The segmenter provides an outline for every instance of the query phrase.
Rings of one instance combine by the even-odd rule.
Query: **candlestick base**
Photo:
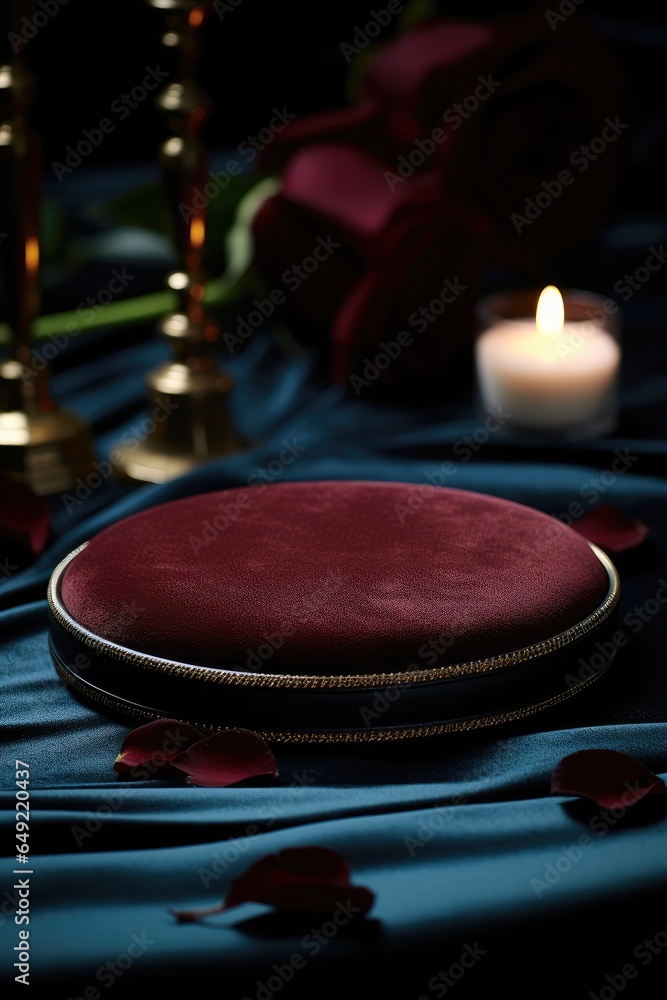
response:
[[[117,474],[122,478],[139,482],[164,483],[216,458],[232,455],[245,449],[248,445],[234,430],[229,412],[228,395],[232,387],[232,379],[212,365],[202,370],[194,370],[183,362],[173,361],[161,365],[147,374],[147,382],[152,409],[140,426],[143,439],[135,437],[115,450],[110,457]]]
[[[17,361],[8,361],[0,366],[0,469],[15,476],[25,483],[39,496],[47,496],[65,492],[73,488],[79,478],[85,478],[92,470],[95,457],[89,428],[85,422],[72,412],[56,407],[48,395],[45,372],[26,379],[23,367]]]
[[[156,105],[166,117],[170,135],[160,146],[159,161],[169,234],[175,250],[176,270],[167,276],[167,285],[177,293],[178,309],[163,318],[159,328],[172,349],[172,360],[147,373],[149,395],[153,406],[151,416],[141,426],[141,435],[124,442],[112,453],[111,461],[120,477],[141,482],[163,483],[216,458],[234,454],[247,447],[233,429],[228,403],[232,380],[215,366],[212,354],[221,334],[214,320],[204,310],[206,276],[204,268],[207,198],[201,203],[201,185],[208,191],[206,150],[198,134],[210,109],[208,99],[198,88],[194,76],[201,45],[200,27],[213,5],[192,0],[146,0],[150,6],[161,11],[164,23],[162,38],[170,79],[157,96]]]

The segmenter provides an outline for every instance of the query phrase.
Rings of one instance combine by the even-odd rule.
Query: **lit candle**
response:
[[[613,420],[615,388],[620,362],[620,348],[614,337],[598,323],[590,319],[565,321],[563,299],[557,288],[548,285],[540,295],[535,318],[500,319],[479,336],[476,349],[477,372],[483,405],[487,408],[500,408],[509,415],[511,424],[532,429],[573,432],[578,429],[595,433],[611,429],[609,422]]]

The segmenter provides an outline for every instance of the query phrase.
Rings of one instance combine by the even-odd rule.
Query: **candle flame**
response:
[[[192,249],[197,249],[203,246],[205,237],[205,224],[203,216],[196,216],[191,220],[190,231],[190,245]]]
[[[536,324],[539,334],[554,337],[562,334],[564,322],[564,307],[561,292],[554,286],[550,285],[545,287],[540,295],[536,311]]]
[[[39,266],[40,250],[38,241],[36,237],[32,236],[26,240],[25,247],[25,256],[26,270],[31,274],[35,273]]]
[[[175,290],[184,290],[188,285],[189,281],[188,274],[177,271],[170,274],[167,279],[167,283],[169,287]]]

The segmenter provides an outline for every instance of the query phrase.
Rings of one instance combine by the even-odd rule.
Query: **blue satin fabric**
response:
[[[621,425],[616,436],[561,449],[547,443],[492,439],[466,462],[456,460],[451,447],[479,425],[469,401],[459,402],[443,379],[442,405],[416,411],[375,403],[320,384],[307,355],[287,359],[262,331],[231,359],[236,424],[256,445],[248,452],[212,464],[166,486],[129,489],[109,477],[69,514],[60,500],[53,501],[56,539],[34,565],[0,585],[2,653],[3,823],[8,856],[2,891],[2,974],[10,980],[18,927],[13,922],[13,760],[27,761],[31,770],[31,918],[32,980],[59,997],[142,991],[157,985],[169,996],[211,994],[228,997],[327,996],[327,988],[361,996],[423,997],[477,995],[502,987],[511,995],[598,995],[628,962],[637,968],[637,982],[627,980],[627,996],[652,996],[652,977],[667,969],[667,956],[640,949],[667,925],[667,816],[664,806],[605,825],[597,810],[548,793],[551,773],[562,756],[587,747],[610,747],[632,754],[665,776],[667,766],[667,685],[664,669],[667,606],[631,635],[606,678],[566,706],[513,729],[419,746],[308,752],[276,748],[282,776],[276,784],[215,790],[190,788],[171,780],[124,782],[111,767],[128,728],[76,703],[56,678],[47,649],[45,586],[58,559],[103,527],[135,511],[193,493],[243,484],[294,439],[304,450],[279,480],[356,478],[427,483],[433,470],[454,456],[456,471],[447,485],[496,494],[557,514],[582,497],[581,488],[608,469],[617,449],[638,457],[598,498],[618,504],[650,525],[652,539],[642,552],[619,559],[623,585],[621,617],[654,597],[666,575],[667,355],[660,299],[646,291],[628,306]],[[317,947],[309,936],[326,918],[273,916],[255,904],[196,925],[177,926],[167,908],[211,905],[224,896],[232,880],[266,853],[311,843],[336,848],[349,860],[355,880],[377,893],[375,907],[364,921],[355,916]],[[152,338],[117,344],[113,331],[100,338],[95,358],[77,357],[55,379],[59,395],[92,422],[100,459],[142,416],[142,374],[164,351]],[[132,945],[135,956],[119,976],[107,968]],[[301,954],[305,964],[288,975],[292,955]]]

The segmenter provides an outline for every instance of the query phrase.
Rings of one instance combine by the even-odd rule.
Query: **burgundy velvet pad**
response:
[[[416,486],[398,483],[308,482],[207,493],[146,510],[104,530],[69,564],[62,582],[62,600],[72,616],[93,633],[134,650],[190,663],[233,666],[260,672],[350,673],[467,661],[510,651],[550,637],[579,622],[602,602],[608,589],[608,575],[584,539],[559,521],[519,504],[466,491],[442,488],[422,497]],[[435,639],[438,649],[424,646]]]

